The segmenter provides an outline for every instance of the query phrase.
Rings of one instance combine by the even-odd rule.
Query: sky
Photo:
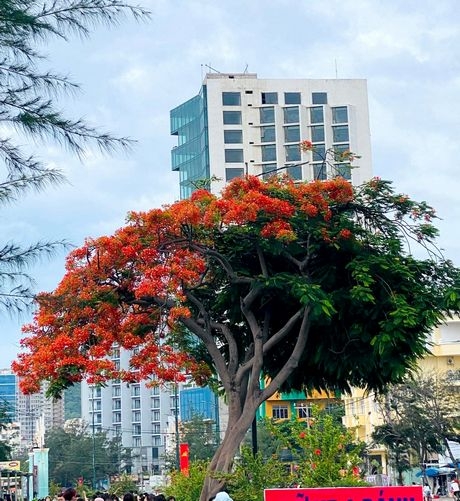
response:
[[[43,160],[61,169],[67,177],[67,184],[25,197],[15,204],[1,209],[0,224],[2,243],[9,241],[28,243],[65,239],[78,247],[86,238],[110,234],[123,225],[128,211],[150,209],[179,199],[178,174],[171,171],[170,152],[177,139],[169,134],[169,110],[198,93],[208,66],[222,73],[252,72],[263,78],[365,78],[368,86],[373,165],[374,175],[393,181],[397,191],[434,206],[440,218],[437,225],[441,233],[439,244],[446,256],[460,266],[459,205],[460,177],[460,2],[453,0],[141,0],[132,2],[151,10],[151,19],[137,23],[127,18],[115,27],[98,26],[89,39],[71,38],[69,42],[52,40],[40,48],[48,57],[45,67],[69,76],[81,85],[81,91],[74,96],[59,100],[59,107],[73,118],[81,117],[102,130],[137,140],[131,152],[105,156],[90,150],[82,162],[71,153],[52,143],[37,143],[33,148]],[[7,368],[18,352],[21,325],[31,320],[31,314],[12,319],[0,311],[0,368]],[[66,251],[62,251],[50,260],[38,264],[30,270],[36,280],[36,291],[52,291],[63,276]],[[20,144],[30,144],[30,138],[20,138]]]

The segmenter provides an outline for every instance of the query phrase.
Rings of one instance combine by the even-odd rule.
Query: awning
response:
[[[439,473],[439,468],[429,467],[424,470],[417,473],[416,474],[417,477],[421,477],[421,476],[425,475],[429,477],[433,477],[438,475]]]
[[[425,475],[428,477],[433,477],[441,475],[445,475],[450,474],[455,472],[455,468],[446,467],[442,467],[438,468],[434,467],[428,467],[430,468],[426,468],[424,472],[420,471],[416,473],[416,477],[423,477],[421,476]]]

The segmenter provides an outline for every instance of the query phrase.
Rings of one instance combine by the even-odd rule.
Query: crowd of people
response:
[[[449,497],[453,498],[454,501],[460,501],[460,485],[456,477],[453,477],[450,481],[448,487],[448,493]],[[424,501],[433,501],[433,495],[432,490],[429,484],[425,481],[423,488],[423,495]],[[437,496],[439,498],[439,492]]]
[[[115,494],[111,494],[103,492],[96,492],[96,494],[88,499],[84,493],[83,496],[79,496],[75,488],[69,488],[59,493],[53,500],[49,495],[44,501],[177,501],[173,496],[166,497],[163,493],[155,494],[151,493],[137,494],[130,492],[124,494],[121,498]]]

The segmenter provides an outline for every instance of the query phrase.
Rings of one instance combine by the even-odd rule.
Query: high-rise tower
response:
[[[339,174],[351,180],[352,184],[360,184],[371,177],[371,154],[367,88],[365,79],[259,79],[256,74],[217,74],[207,74],[199,94],[172,110],[170,114],[171,134],[178,136],[178,145],[172,149],[172,169],[180,174],[180,198],[187,198],[201,181],[210,180],[211,192],[218,193],[228,180],[247,174],[267,176],[276,171],[285,171],[296,180],[325,179]],[[352,151],[360,156],[358,168],[350,170],[348,159],[340,154],[345,151]],[[302,140],[312,141],[314,150],[301,152],[299,145]],[[326,166],[324,159],[327,150],[338,152]]]

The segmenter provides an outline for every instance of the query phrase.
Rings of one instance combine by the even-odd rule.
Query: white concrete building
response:
[[[124,383],[119,380],[112,380],[104,387],[95,387],[83,382],[81,386],[82,404],[82,418],[87,425],[89,433],[107,432],[109,438],[119,437],[123,447],[132,449],[132,464],[120,464],[123,470],[139,475],[140,479],[145,475],[161,473],[164,452],[168,449],[168,444],[175,439],[168,430],[168,417],[174,414],[177,406],[174,392],[156,387],[148,388],[145,383],[136,383],[130,384]],[[130,353],[124,350],[114,347],[111,358],[117,366],[128,367],[129,363]]]
[[[206,76],[199,94],[171,111],[171,134],[177,136],[178,144],[172,149],[172,169],[180,173],[181,198],[187,198],[193,191],[197,181],[211,179],[210,188],[216,194],[232,178],[248,174],[266,176],[274,172],[287,172],[296,180],[326,179],[339,174],[349,179],[357,186],[372,176],[367,86],[365,79],[259,79],[256,74],[233,74],[211,73]],[[349,170],[349,160],[339,154],[349,150],[361,157],[358,161],[352,163],[359,168]],[[305,140],[312,141],[314,151],[300,151],[299,144]],[[337,153],[328,156],[325,152],[333,150]]]

